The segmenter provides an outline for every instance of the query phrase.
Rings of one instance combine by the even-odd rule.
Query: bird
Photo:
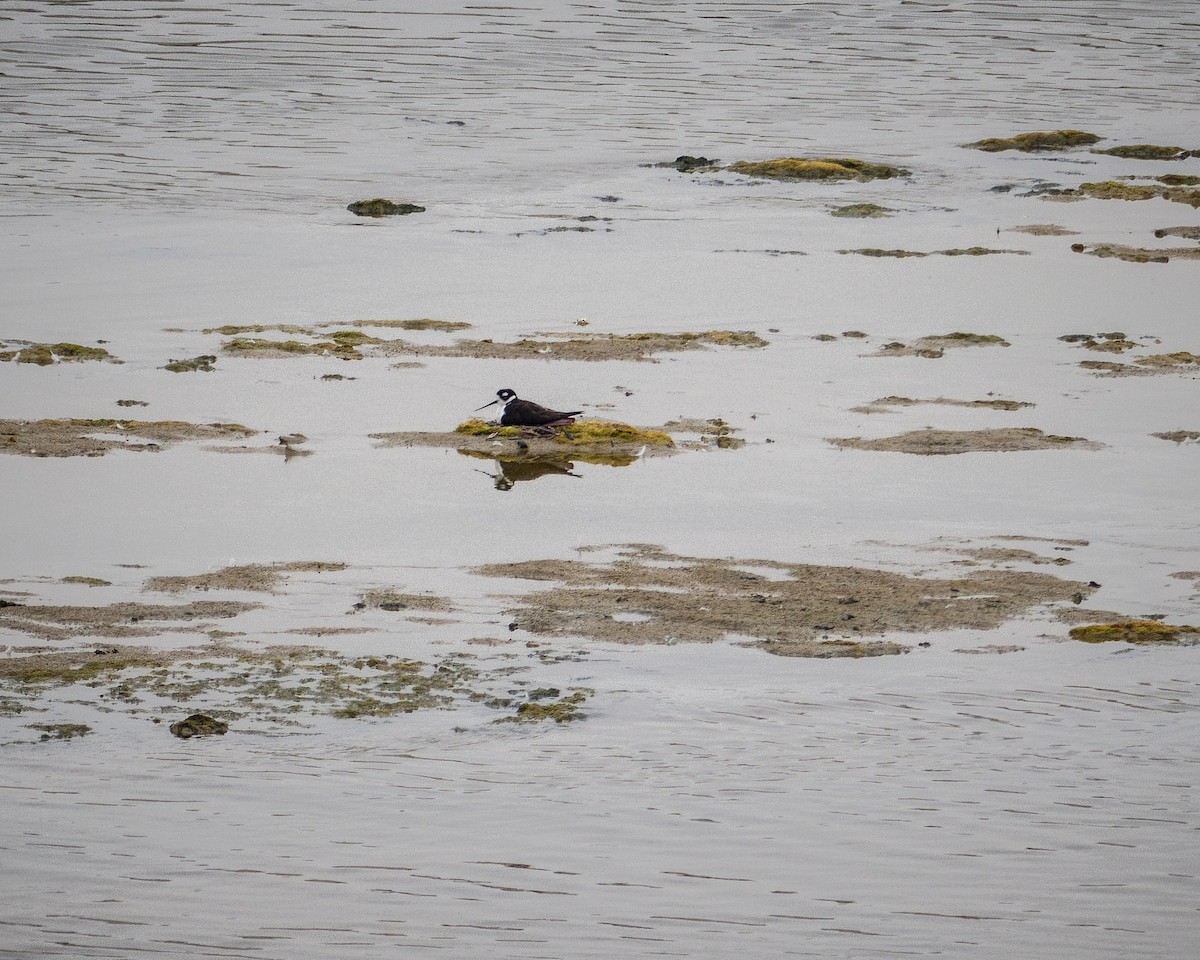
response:
[[[570,425],[583,411],[557,411],[534,402],[518,398],[516,392],[508,387],[497,391],[497,398],[477,409],[477,412],[498,403],[504,403],[504,408],[500,421],[501,426],[517,426],[538,429]]]

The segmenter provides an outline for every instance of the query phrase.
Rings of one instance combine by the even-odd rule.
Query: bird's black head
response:
[[[517,395],[512,389],[504,388],[497,391],[497,399],[493,400],[479,408],[475,412],[485,409],[498,403],[502,403],[506,405],[511,400],[515,399]]]

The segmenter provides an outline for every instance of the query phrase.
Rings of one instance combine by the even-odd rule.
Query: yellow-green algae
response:
[[[1163,160],[1171,160],[1184,159],[1192,155],[1191,151],[1181,147],[1150,144],[1130,144],[1117,146],[1100,150],[1092,150],[1093,153],[1109,155],[1124,159]]]
[[[331,335],[330,339],[308,344],[297,340],[275,340],[260,338],[236,337],[223,343],[222,350],[230,354],[269,355],[332,355],[342,359],[361,359],[362,355],[355,348],[365,342],[380,342],[356,331],[347,331],[339,338],[335,335]],[[347,335],[358,332],[359,336]]]
[[[584,718],[586,715],[581,712],[581,707],[592,691],[578,690],[551,702],[545,703],[532,699],[519,705],[514,716],[503,718],[495,722],[538,722],[550,720],[560,724]]]
[[[903,168],[887,164],[875,163],[853,158],[828,158],[787,157],[761,161],[739,161],[731,164],[725,169],[748,176],[785,180],[851,180],[866,181],[908,176],[911,172]]]
[[[1084,642],[1095,643],[1119,641],[1134,644],[1162,643],[1167,644],[1192,643],[1200,642],[1200,626],[1167,624],[1156,620],[1136,619],[1109,623],[1075,627],[1070,630],[1070,637]]]
[[[616,444],[636,446],[647,445],[652,446],[675,447],[674,441],[668,433],[657,430],[642,428],[619,422],[599,420],[578,420],[564,430],[555,431],[554,440],[568,446],[583,446],[605,444]],[[495,425],[478,418],[471,418],[455,427],[455,432],[472,436],[483,436],[518,439],[526,436],[528,428]]]
[[[111,582],[97,577],[75,575],[63,577],[60,582],[67,584],[85,585],[91,587],[111,586]]]
[[[1057,151],[1095,144],[1104,138],[1088,132],[1072,129],[1061,129],[1053,131],[1040,131],[1024,133],[1005,138],[986,138],[963,146],[990,152],[1013,150],[1024,152]]]

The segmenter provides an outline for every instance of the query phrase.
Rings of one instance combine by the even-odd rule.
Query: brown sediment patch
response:
[[[1104,138],[1088,132],[1072,129],[1061,129],[1053,131],[1041,131],[1024,133],[1005,138],[987,138],[962,146],[989,152],[997,152],[1011,150],[1026,152],[1060,151],[1082,146],[1089,146],[1098,142]]]
[[[256,608],[257,604],[228,601],[195,601],[188,604],[172,605],[123,602],[100,606],[59,605],[28,603],[0,607],[0,627],[47,639],[59,640],[87,636],[116,637],[121,638],[151,636],[170,630],[192,632],[203,627],[195,621],[231,618]],[[191,624],[188,628],[165,626],[181,623]]]
[[[523,629],[539,635],[584,637],[607,642],[632,644],[717,641],[727,637],[754,637],[748,644],[778,655],[814,657],[861,657],[904,652],[909,648],[893,641],[869,641],[867,637],[959,628],[990,629],[1042,605],[1064,602],[1092,587],[1039,572],[988,570],[950,579],[929,579],[876,569],[814,565],[752,559],[720,559],[677,555],[651,545],[620,546],[613,561],[551,560],[490,564],[475,569],[480,575],[549,583],[554,587],[512,598],[518,602],[506,612]]]
[[[1103,243],[1090,246],[1082,244],[1073,244],[1071,248],[1073,252],[1086,254],[1103,258],[1115,258],[1126,262],[1143,263],[1167,263],[1173,260],[1200,260],[1200,247],[1142,248],[1113,243]]]
[[[1200,355],[1182,351],[1177,353],[1152,355],[1135,359],[1131,364],[1106,361],[1081,361],[1078,366],[1102,376],[1140,376],[1175,373],[1200,373]]]
[[[355,321],[351,323],[344,322],[316,324],[316,328],[325,328],[338,326],[349,327],[368,327],[398,329],[413,331],[455,332],[471,328],[472,324],[461,321],[451,321],[428,318],[418,318],[416,319],[376,319]]]
[[[737,430],[720,420],[677,420],[658,428],[645,428],[609,421],[585,419],[545,437],[518,427],[503,427],[478,419],[471,419],[461,424],[452,432],[399,432],[370,434],[383,447],[437,447],[457,450],[461,453],[512,465],[519,473],[520,465],[531,465],[539,477],[550,473],[569,474],[576,460],[587,463],[625,466],[642,457],[668,455],[683,449],[727,449],[741,446],[745,442],[732,435]],[[697,439],[676,443],[670,432],[699,434]],[[515,479],[533,479],[533,476],[520,476]]]
[[[45,457],[101,456],[111,450],[153,451],[177,442],[197,440],[225,440],[252,436],[259,432],[238,424],[226,423],[195,424],[177,421],[146,421],[106,419],[65,419],[32,421],[16,420],[0,420],[0,453]]]
[[[448,599],[432,594],[416,594],[403,592],[390,588],[377,588],[364,593],[359,603],[354,606],[359,609],[377,609],[394,612],[403,611],[456,612],[456,608]]]
[[[1159,620],[1127,620],[1076,627],[1070,630],[1070,636],[1075,639],[1091,643],[1112,642],[1116,641],[1134,644],[1164,644],[1175,645],[1200,643],[1200,626],[1166,624]]]
[[[1078,231],[1071,230],[1055,224],[1028,224],[1007,228],[1009,232],[1017,232],[1037,236],[1050,236],[1055,237],[1060,236],[1077,235]]]
[[[2,340],[0,344],[0,362],[10,361],[45,366],[58,362],[102,361],[119,364],[123,362],[101,347],[95,347],[66,342],[50,344],[21,340]]]
[[[958,648],[953,651],[956,653],[962,654],[983,655],[999,655],[1024,651],[1026,648],[1024,646],[1012,644],[991,644],[973,648]]]
[[[1200,226],[1175,226],[1171,227],[1159,228],[1154,231],[1154,236],[1161,239],[1170,236],[1175,236],[1180,238],[1200,241]]]
[[[830,181],[847,180],[866,181],[910,176],[910,171],[897,166],[871,162],[853,158],[828,158],[788,157],[762,161],[739,161],[724,167],[727,171],[752,177],[792,181]]]
[[[868,404],[851,408],[852,412],[865,413],[869,414],[888,411],[894,407],[905,407],[919,405],[943,405],[973,408],[995,409],[1005,411],[1014,411],[1035,406],[1033,403],[1002,399],[982,400],[960,400],[941,397],[933,399],[918,399],[896,396],[887,396],[873,401]]]
[[[401,339],[387,340],[370,336],[357,330],[345,330],[330,334],[328,338],[313,342],[271,340],[258,338],[237,338],[224,342],[221,350],[234,355],[257,357],[279,357],[305,355],[324,355],[344,359],[360,359],[364,356],[417,356],[486,359],[524,359],[598,361],[618,360],[631,361],[651,360],[653,354],[714,347],[734,347],[753,348],[767,346],[767,341],[750,331],[713,330],[694,333],[574,334],[544,333],[512,342],[461,339],[450,345],[419,344]]]
[[[915,356],[933,359],[940,358],[946,348],[985,347],[996,346],[1007,347],[1011,344],[1000,336],[960,332],[954,332],[943,335],[930,335],[922,337],[910,343],[895,341],[886,344],[870,356],[896,357],[901,356]]]
[[[998,564],[1025,563],[1036,565],[1053,565],[1062,566],[1069,565],[1073,562],[1067,557],[1046,557],[1029,550],[1016,548],[979,547],[954,551],[968,556],[972,559],[958,562],[968,564],[983,564],[994,566]]]
[[[1051,435],[1035,428],[999,428],[976,430],[950,430],[928,429],[878,439],[852,438],[828,438],[827,442],[839,447],[871,451],[892,452],[921,455],[949,455],[982,452],[1014,452],[1070,448],[1093,450],[1100,449],[1102,445],[1079,437]]]
[[[207,573],[183,576],[159,576],[148,579],[142,589],[147,592],[181,593],[193,590],[235,590],[242,591],[275,592],[286,579],[286,573],[303,572],[334,572],[347,569],[347,564],[336,562],[310,561],[295,561],[266,564],[235,565]]]
[[[191,648],[171,650],[109,645],[103,649],[0,657],[0,691],[12,696],[19,708],[46,703],[52,692],[81,682],[97,691],[91,698],[99,710],[125,709],[133,713],[174,712],[181,703],[226,720],[244,718],[294,725],[305,715],[330,715],[342,718],[387,717],[433,707],[447,707],[462,699],[484,700],[486,695],[474,686],[479,674],[469,663],[469,657],[453,655],[431,664],[390,655],[352,657],[309,646],[275,646],[252,650],[214,643]]]
[[[1200,442],[1200,431],[1182,430],[1167,432],[1158,432],[1151,435],[1153,437],[1174,442],[1177,444]]]
[[[967,248],[953,248],[926,252],[901,249],[867,248],[843,249],[838,250],[838,254],[856,254],[864,256],[879,258],[897,258],[924,257],[933,255],[952,256],[980,256],[1001,254],[1016,255],[1029,255],[1029,251],[1014,249],[1002,249],[975,246]]]

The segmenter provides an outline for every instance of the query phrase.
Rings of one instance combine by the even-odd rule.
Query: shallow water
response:
[[[313,624],[369,623],[380,632],[324,638],[344,652],[432,658],[470,650],[493,686],[592,688],[582,723],[501,726],[481,702],[371,721],[305,717],[303,727],[237,722],[223,739],[177,741],[165,732],[179,705],[100,708],[86,686],[47,699],[47,713],[1,717],[0,956],[368,957],[399,947],[490,957],[943,955],[1174,958],[1197,953],[1197,649],[1076,644],[1050,615],[1035,610],[997,630],[927,634],[908,656],[826,661],[780,658],[727,643],[630,649],[508,633],[508,584],[470,575],[473,564],[570,556],[577,547],[645,541],[684,555],[878,566],[948,576],[973,548],[1007,543],[1073,561],[1055,574],[1099,585],[1088,607],[1200,623],[1194,582],[1169,575],[1199,568],[1195,443],[1174,445],[1149,434],[1200,427],[1197,374],[1104,379],[1077,368],[1080,359],[1118,359],[1058,342],[1062,334],[1123,330],[1154,352],[1195,351],[1196,262],[1133,265],[1071,253],[1072,241],[1155,245],[1154,228],[1197,222],[1191,206],[1163,201],[1055,203],[1016,195],[1032,185],[1200,171],[1200,159],[1153,164],[1090,154],[982,154],[959,144],[1028,130],[1080,127],[1121,142],[1197,146],[1200,22],[1191,3],[618,3],[443,7],[402,3],[87,4],[21,2],[0,10],[0,338],[104,342],[125,364],[0,365],[0,418],[117,417],[243,422],[268,433],[303,432],[313,457],[217,454],[194,446],[75,459],[0,458],[6,505],[0,577],[50,603],[138,601],[150,575],[203,573],[233,563],[321,559],[351,564],[337,577],[299,576],[236,625],[257,645]],[[199,331],[229,323],[302,324],[427,316],[473,323],[468,336],[509,340],[537,332],[754,329],[767,348],[663,354],[655,364],[430,359],[395,370],[390,358],[218,359],[216,373],[168,374],[167,360],[217,352],[221,338]],[[377,448],[371,432],[450,429],[503,385],[553,405],[647,425],[678,417],[724,417],[749,444],[495,487],[494,466],[446,450]],[[1031,427],[1099,442],[1103,449],[927,457],[834,449],[826,438],[888,435],[923,428]],[[865,184],[774,184],[646,167],[685,152],[730,160],[808,153],[900,162],[913,177]],[[450,597],[459,613],[441,626],[348,610],[364,589],[391,585]],[[948,350],[942,359],[868,357],[885,343],[959,330],[1004,336],[1011,347]],[[850,409],[888,395],[1031,401],[1020,413],[922,405],[869,416]],[[934,250],[976,245],[1027,250],[1031,255],[883,260],[836,253],[859,246]],[[424,215],[360,222],[346,203],[379,195],[427,205]],[[35,743],[25,724],[43,719],[88,721],[96,732],[73,742]],[[865,200],[898,209],[890,220],[834,220],[829,208]],[[1079,236],[1035,237],[1006,230],[1027,223],[1061,223]],[[56,582],[79,574],[112,581],[99,589]],[[989,644],[1023,648],[1005,655],[957,653]],[[5,630],[7,652],[39,641]],[[852,329],[867,339],[813,340]],[[517,643],[468,648],[478,636]],[[119,397],[151,404],[120,413]]]

